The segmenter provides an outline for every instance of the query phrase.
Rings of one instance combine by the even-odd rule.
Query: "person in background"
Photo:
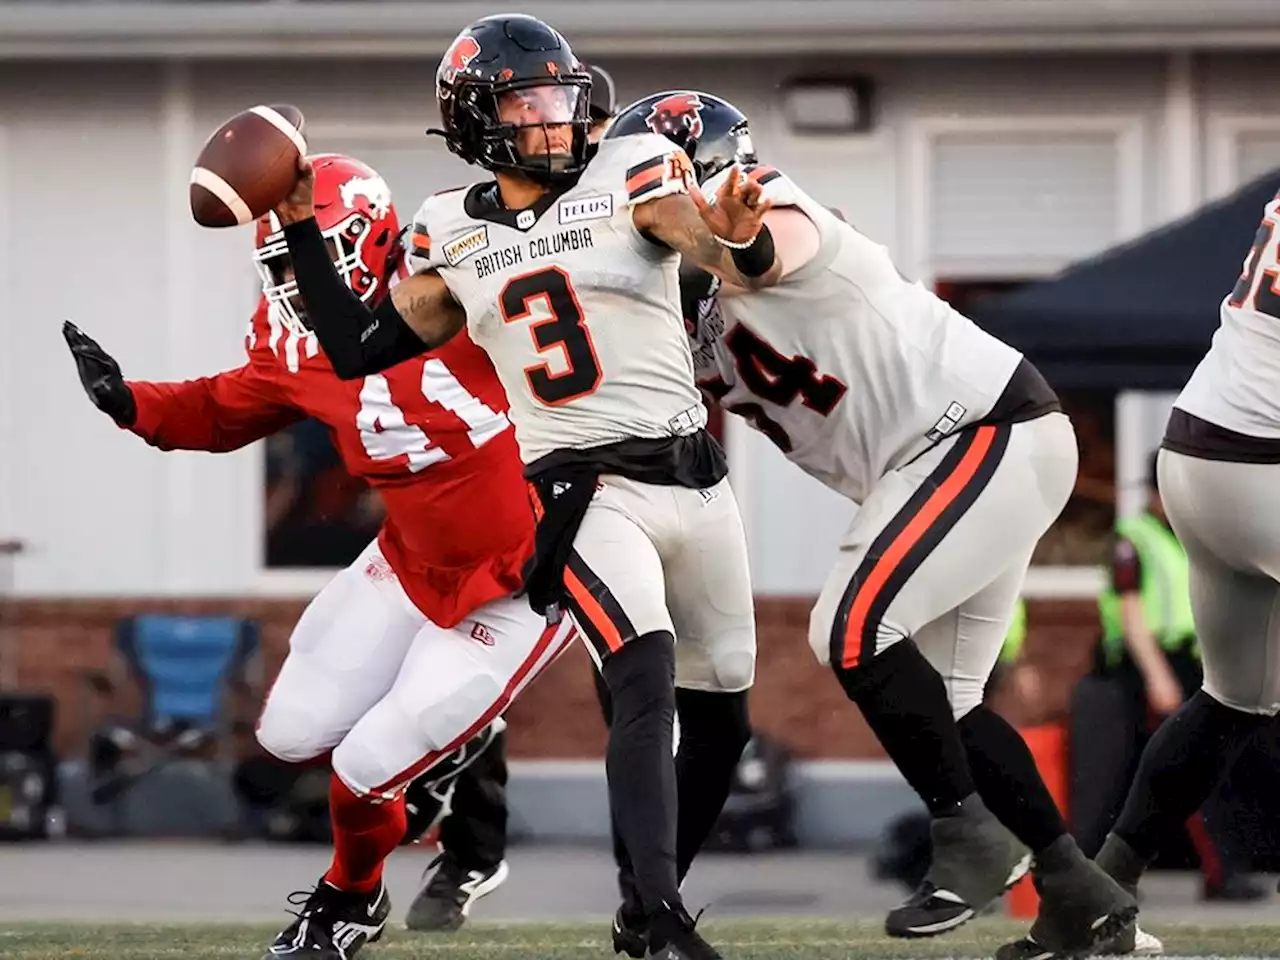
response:
[[[441,852],[424,873],[424,883],[409,910],[405,924],[413,931],[452,931],[461,927],[475,902],[498,888],[510,872],[505,858],[507,825],[505,734],[499,731],[481,755],[463,769],[443,791],[438,784],[411,785],[406,797],[412,811],[405,842],[412,842],[431,828],[443,812],[439,833]],[[602,68],[591,65],[592,81],[589,116],[593,124],[589,134],[592,144],[600,139],[616,111],[616,88],[612,77]],[[598,671],[592,670],[603,705],[608,703],[608,691]],[[614,833],[615,854],[622,850]]]
[[[1092,673],[1081,681],[1072,696],[1073,737],[1070,809],[1073,829],[1085,854],[1094,856],[1118,816],[1144,746],[1158,722],[1174,712],[1201,686],[1202,670],[1191,605],[1188,557],[1169,525],[1155,479],[1155,455],[1149,465],[1150,496],[1145,511],[1116,522],[1110,584],[1098,599],[1102,633]],[[1250,838],[1240,835],[1244,820],[1229,811],[1235,806],[1230,779],[1187,824],[1188,834],[1199,858],[1205,900],[1250,901],[1264,897],[1267,891],[1248,875]]]

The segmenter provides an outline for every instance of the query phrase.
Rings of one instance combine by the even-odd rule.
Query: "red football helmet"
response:
[[[378,299],[386,292],[402,260],[399,223],[389,188],[381,176],[362,162],[341,154],[310,155],[315,171],[314,203],[317,222],[329,246],[339,274],[364,302]],[[309,332],[280,223],[274,211],[257,220],[254,260],[261,277],[270,318],[300,336]]]

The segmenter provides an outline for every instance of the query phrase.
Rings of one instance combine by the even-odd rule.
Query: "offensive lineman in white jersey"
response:
[[[535,554],[524,583],[533,607],[554,619],[565,605],[578,618],[612,694],[614,716],[607,761],[611,801],[645,909],[649,955],[675,960],[719,957],[696,931],[677,890],[677,845],[697,849],[717,817],[747,738],[746,693],[754,678],[754,625],[745,540],[721,450],[709,434],[683,328],[676,269],[681,257],[744,289],[775,283],[780,274],[758,186],[728,183],[711,206],[692,185],[688,159],[680,149],[652,133],[587,149],[590,77],[558,32],[530,16],[498,15],[472,23],[451,45],[437,72],[437,93],[447,146],[467,161],[493,171],[496,180],[430,197],[418,212],[410,244],[411,275],[371,312],[340,283],[314,226],[305,162],[299,185],[279,208],[300,291],[316,334],[341,376],[362,376],[446,341],[464,326],[492,359],[511,404],[510,415],[539,513]],[[730,764],[674,763],[671,754],[674,684],[714,694],[697,717],[682,716],[681,752],[690,738],[731,758]]]
[[[1203,804],[1251,736],[1280,713],[1280,477],[1280,261],[1278,257],[1280,196],[1269,201],[1238,281],[1220,305],[1220,323],[1209,350],[1174,403],[1157,463],[1159,489],[1171,524],[1189,557],[1193,613],[1204,666],[1204,685],[1158,728],[1144,751],[1123,810],[1095,861],[1132,891],[1167,836]]]
[[[1020,735],[982,704],[982,690],[998,656],[1035,544],[1064,507],[1076,479],[1077,455],[1073,430],[1051,390],[1029,361],[897,271],[884,249],[807,195],[779,170],[757,163],[744,114],[709,94],[680,91],[652,95],[621,112],[605,139],[651,129],[684,146],[706,190],[741,176],[760,185],[775,208],[766,215],[784,271],[780,284],[750,292],[685,269],[687,308],[698,298],[690,336],[702,388],[765,434],[799,467],[860,506],[811,617],[810,644],[864,714],[883,746],[933,813],[934,862],[921,886],[885,923],[890,935],[919,938],[954,929],[980,911],[1026,869],[1026,851],[1009,833],[1031,850],[1043,907],[1036,931],[1057,947],[1084,950],[1120,932],[1137,911],[1135,901],[1083,855],[1071,837]]]

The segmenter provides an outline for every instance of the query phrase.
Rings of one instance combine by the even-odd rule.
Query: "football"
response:
[[[298,158],[306,153],[303,114],[297,107],[285,104],[254,106],[230,118],[215,131],[202,147],[191,175],[189,194],[192,214],[197,223],[207,227],[227,227],[250,223],[286,198],[296,183]]]

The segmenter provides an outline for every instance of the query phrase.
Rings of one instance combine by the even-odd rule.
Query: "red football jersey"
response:
[[[309,416],[326,424],[347,470],[378,489],[388,514],[379,537],[385,555],[414,604],[437,625],[452,627],[484,603],[517,590],[524,561],[533,549],[533,522],[514,434],[506,416],[507,400],[487,355],[462,332],[441,348],[360,380],[340,381],[312,335],[300,336],[270,323],[264,302],[255,314],[246,340],[248,359],[244,366],[212,377],[175,384],[130,382],[140,411],[132,430],[162,449],[234,450]]]

